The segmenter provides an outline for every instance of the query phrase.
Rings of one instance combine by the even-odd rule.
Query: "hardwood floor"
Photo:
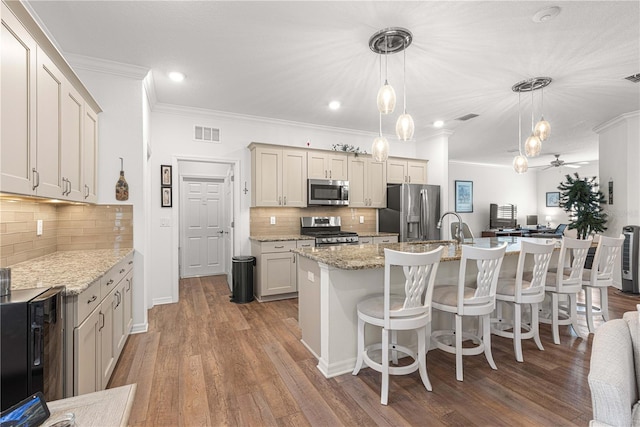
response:
[[[539,351],[531,339],[523,341],[524,363],[515,362],[511,340],[493,336],[493,355],[499,370],[491,370],[483,355],[464,357],[465,382],[455,381],[455,356],[435,349],[427,354],[427,364],[433,392],[426,392],[417,372],[411,375],[390,378],[389,406],[379,404],[380,375],[368,368],[353,376],[349,374],[326,380],[317,369],[315,359],[301,343],[297,320],[298,312],[297,299],[265,303],[234,304],[229,302],[229,291],[224,275],[180,281],[180,303],[157,306],[149,311],[149,332],[130,336],[108,387],[137,383],[137,392],[130,419],[131,426],[174,426],[313,426],[498,425],[587,425],[592,415],[590,393],[587,381],[592,335],[585,341],[571,334],[568,327],[561,327],[561,346],[553,345],[549,325],[541,325],[541,338],[546,351]],[[625,311],[635,310],[640,297],[623,294],[612,288],[608,291],[611,318],[620,318]],[[580,320],[586,335],[586,321]]]

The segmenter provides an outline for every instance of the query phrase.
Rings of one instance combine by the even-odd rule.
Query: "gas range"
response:
[[[301,217],[301,234],[315,237],[315,241],[316,247],[339,245],[354,245],[359,243],[358,236],[356,232],[343,231],[340,229],[341,225],[341,221],[340,217]]]

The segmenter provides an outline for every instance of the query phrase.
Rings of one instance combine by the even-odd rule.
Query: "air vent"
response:
[[[220,130],[216,128],[209,127],[203,126],[199,126],[195,126],[194,138],[196,141],[205,142],[220,142]]]
[[[465,121],[478,117],[478,114],[470,113],[455,119],[456,120],[461,121]]]
[[[640,73],[636,73],[638,74],[631,75],[624,78],[634,83],[639,83],[640,81]]]

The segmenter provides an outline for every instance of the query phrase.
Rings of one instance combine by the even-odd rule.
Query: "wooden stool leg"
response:
[[[458,381],[463,381],[463,366],[462,343],[462,316],[455,314],[455,335],[456,357],[456,377]]]
[[[365,322],[360,318],[358,318],[358,328],[357,335],[358,333],[357,342],[357,358],[356,365],[351,375],[357,375],[362,367],[363,363],[364,342]]]
[[[383,328],[382,331],[382,371],[381,400],[381,404],[386,405],[388,400],[389,378],[389,331]]]
[[[532,318],[531,327],[534,328],[534,340],[537,346],[540,350],[544,350],[543,346],[540,339],[539,332],[539,311],[537,302],[536,303],[531,304],[531,314]]]
[[[521,339],[521,327],[522,317],[521,308],[521,304],[515,302],[514,307],[513,332],[513,342],[515,355],[517,362],[523,362],[522,348]]]

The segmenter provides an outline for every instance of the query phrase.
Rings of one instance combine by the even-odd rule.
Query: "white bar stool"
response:
[[[444,285],[435,287],[433,295],[433,308],[442,311],[455,314],[455,327],[451,330],[433,331],[432,339],[437,348],[456,355],[456,377],[458,381],[463,381],[463,370],[462,355],[476,355],[484,352],[486,359],[493,370],[497,369],[491,351],[490,315],[495,310],[495,299],[498,276],[506,249],[506,243],[500,247],[489,249],[479,248],[463,245],[457,285]],[[478,336],[462,330],[462,320],[464,316],[478,316],[480,324],[478,330]],[[465,286],[465,280],[468,261],[475,261],[478,270],[475,281],[475,288]],[[476,346],[467,348],[462,347],[463,338],[472,340]]]
[[[419,370],[423,384],[428,391],[432,390],[426,367],[426,345],[431,319],[431,302],[434,283],[443,248],[441,245],[438,249],[425,253],[412,253],[395,251],[385,248],[384,292],[382,296],[375,296],[362,301],[357,305],[358,323],[357,362],[352,374],[356,376],[364,364],[382,373],[381,404],[386,405],[388,400],[389,375],[405,375]],[[404,295],[391,295],[391,266],[401,266],[405,277]],[[397,344],[397,334],[399,330],[416,330],[418,341],[417,353],[411,349]],[[365,323],[382,327],[381,342],[365,347]],[[390,351],[393,362],[397,364],[397,351],[413,357],[413,363],[405,366],[389,366]],[[373,350],[382,350],[381,362],[374,361],[368,353]]]
[[[545,243],[544,241],[534,242],[522,240],[520,253],[517,266],[516,276],[512,278],[505,278],[499,277],[496,296],[497,311],[497,317],[492,320],[491,332],[495,335],[513,339],[515,357],[518,362],[523,362],[522,345],[520,340],[533,338],[538,348],[544,350],[539,337],[538,312],[538,304],[544,300],[545,294],[545,281],[550,260],[555,246],[555,242]],[[522,321],[522,306],[527,304],[531,306],[531,323],[527,324]],[[533,258],[533,268],[529,282],[523,279],[525,263]],[[502,307],[505,303],[513,307],[513,321],[502,317]]]

